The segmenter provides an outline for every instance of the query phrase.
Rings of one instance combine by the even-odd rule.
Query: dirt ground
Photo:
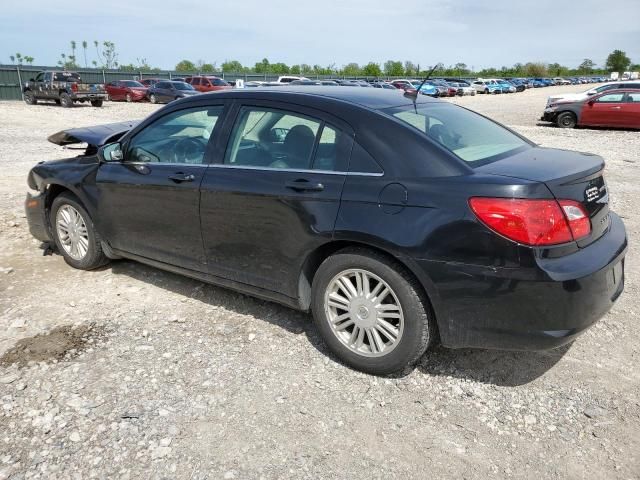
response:
[[[638,286],[640,281],[636,244],[640,226],[640,132],[560,129],[536,124],[548,95],[576,87],[553,87],[509,95],[468,97],[453,100],[498,120],[545,146],[593,152],[605,157],[612,206],[626,221],[630,243],[626,266],[626,290],[609,314],[570,346],[556,351],[529,353],[436,349],[427,353],[416,368],[394,378],[379,378],[352,371],[331,358],[305,314],[128,261],[119,261],[95,272],[71,270],[58,255],[44,256],[39,243],[30,237],[23,211],[27,171],[37,161],[68,156],[70,152],[47,142],[46,137],[60,129],[142,118],[159,107],[148,104],[106,103],[102,109],[0,102],[0,427],[0,478],[104,479],[263,479],[554,478],[640,479],[640,363]]]

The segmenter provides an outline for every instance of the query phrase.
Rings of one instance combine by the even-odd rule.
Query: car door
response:
[[[621,110],[621,126],[629,128],[640,128],[640,90],[633,92],[627,92],[625,96],[624,103]]]
[[[332,238],[353,137],[345,125],[338,126],[317,112],[287,105],[254,102],[238,106],[234,125],[224,126],[230,133],[227,145],[219,147],[219,160],[208,167],[201,189],[201,217],[204,245],[210,274],[283,294],[292,298],[297,297],[298,275],[305,256],[314,249]]]
[[[624,92],[613,92],[599,95],[591,98],[583,104],[579,121],[580,125],[607,126],[622,126],[623,124],[621,113],[624,103]]]
[[[46,98],[46,92],[44,83],[45,73],[47,72],[39,72],[35,78],[32,87],[35,98]]]
[[[122,142],[123,162],[104,162],[99,168],[96,179],[98,194],[98,206],[97,223],[100,232],[113,248],[150,259],[199,271],[206,271],[206,260],[203,248],[199,216],[200,198],[200,185],[210,156],[209,151],[210,139],[215,133],[218,120],[223,113],[223,104],[200,106],[171,111],[147,125]]]

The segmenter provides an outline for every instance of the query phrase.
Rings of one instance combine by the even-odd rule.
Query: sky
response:
[[[462,63],[474,68],[510,66],[517,62],[539,61],[575,67],[588,57],[598,65],[603,65],[608,54],[615,49],[624,50],[634,63],[640,63],[640,0],[619,0],[610,4],[601,0],[530,0],[526,2],[493,0],[402,0],[316,0],[310,1],[256,0],[216,1],[196,0],[110,0],[106,2],[59,3],[48,0],[31,0],[27,2],[0,0],[0,63],[10,63],[9,56],[17,52],[34,57],[34,65],[55,65],[63,52],[69,54],[69,41],[89,41],[88,62],[96,58],[92,40],[115,42],[120,64],[136,63],[136,58],[144,58],[153,66],[171,70],[181,59],[220,64],[226,60],[236,60],[251,66],[266,57],[273,63],[335,65],[340,66],[350,62],[362,64],[372,61],[382,64],[387,60],[409,60],[422,66]],[[84,61],[81,48],[77,58],[82,66]]]

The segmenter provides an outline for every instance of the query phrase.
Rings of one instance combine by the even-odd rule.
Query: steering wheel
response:
[[[173,163],[189,163],[193,164],[201,162],[204,151],[204,147],[201,142],[193,138],[187,137],[176,142],[172,148],[171,158]]]

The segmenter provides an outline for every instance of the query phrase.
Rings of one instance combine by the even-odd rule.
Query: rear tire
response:
[[[131,94],[127,93],[126,96],[126,102],[131,103],[133,100]]]
[[[156,94],[151,94],[149,98],[150,98],[150,102],[153,104],[157,104],[157,99],[155,95]]]
[[[561,128],[575,128],[577,121],[575,114],[571,112],[561,112],[556,118],[556,125]]]
[[[398,263],[377,252],[361,248],[349,248],[340,251],[326,259],[320,266],[313,280],[312,291],[312,310],[315,324],[330,351],[349,367],[375,375],[384,375],[400,371],[416,362],[424,353],[435,337],[435,322],[431,316],[429,303],[416,280]],[[336,295],[345,299],[349,291],[352,296],[346,301],[335,301]],[[351,287],[342,282],[346,278]]]
[[[100,100],[93,100],[91,101],[91,105],[94,107],[102,107],[103,105],[103,100],[99,99]]]
[[[62,93],[60,96],[60,100],[62,107],[67,108],[71,108],[73,105],[73,101],[70,96],[66,93]]]
[[[23,96],[24,100],[27,105],[33,105],[37,104],[37,100],[33,92],[29,90],[25,92],[24,92]]]
[[[84,270],[92,270],[109,262],[108,258],[104,255],[101,245],[101,239],[94,226],[89,215],[78,199],[72,193],[62,193],[54,199],[51,207],[50,222],[52,235],[59,253],[64,257],[66,263],[74,268]]]

